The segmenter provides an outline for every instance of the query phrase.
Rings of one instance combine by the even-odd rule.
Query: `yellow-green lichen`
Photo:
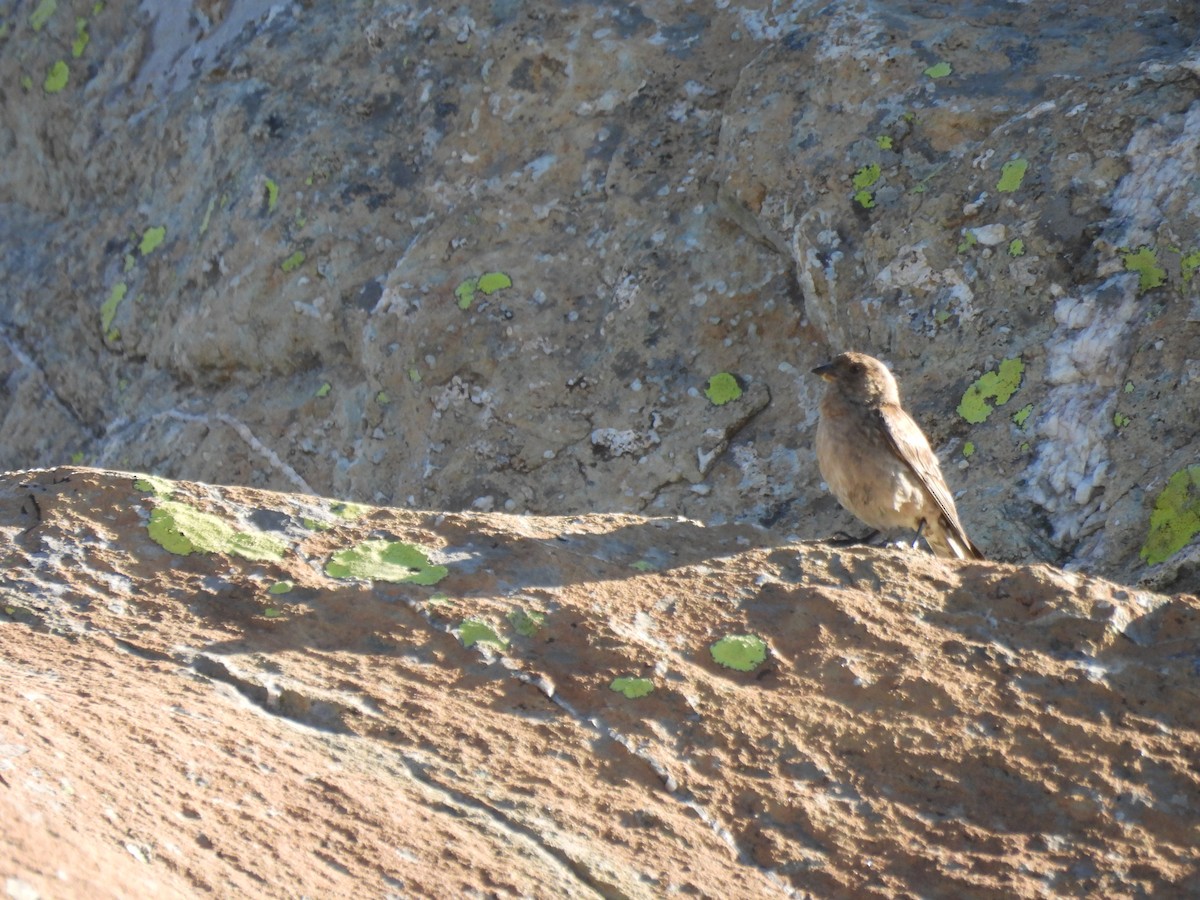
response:
[[[273,584],[268,588],[267,592],[272,595],[276,595],[285,594],[294,589],[294,582],[287,580],[282,580]]]
[[[51,94],[58,93],[66,87],[69,79],[69,68],[67,64],[64,60],[58,60],[52,65],[48,71],[43,84],[45,92]]]
[[[1200,531],[1200,465],[1191,465],[1175,473],[1156,499],[1150,519],[1150,530],[1145,543],[1140,552],[1141,558],[1152,565],[1165,561],[1189,543]]]
[[[330,382],[326,381],[321,384],[314,394],[315,398],[324,398],[331,392],[332,386]]]
[[[892,138],[887,135],[878,135],[875,140],[876,144],[880,149],[887,150],[893,149],[894,143]]]
[[[474,301],[477,291],[489,296],[498,291],[512,287],[513,282],[507,273],[497,271],[466,279],[455,288],[455,294],[459,308],[465,310],[470,308]]]
[[[1012,257],[1019,257],[1024,255],[1025,251],[1025,245],[1023,239],[1017,238],[1011,241],[1008,247],[1008,254]]]
[[[148,531],[150,538],[170,552],[181,555],[187,555],[193,552],[217,553],[240,556],[247,559],[262,561],[282,559],[287,551],[287,545],[283,540],[254,529],[238,530],[218,516],[203,512],[190,505],[177,501],[167,500],[161,502],[151,513]]]
[[[1123,392],[1127,394],[1133,392],[1135,388],[1132,381],[1127,381],[1123,388]]]
[[[640,677],[622,676],[614,678],[610,684],[610,690],[623,695],[628,699],[638,699],[646,696],[653,692],[655,684],[649,679]]]
[[[162,477],[145,474],[134,481],[135,489],[150,493],[160,499],[169,499],[175,491],[175,483]]]
[[[1024,363],[1020,357],[1003,360],[996,371],[987,372],[966,390],[957,408],[958,413],[967,421],[974,424],[982,423],[989,417],[994,408],[1005,404],[1020,386],[1024,369]]]
[[[279,190],[277,185],[272,179],[268,178],[265,181],[265,188],[268,212],[273,212],[277,206]]]
[[[139,245],[139,251],[143,257],[156,250],[163,243],[166,233],[165,225],[147,228],[143,235]]]
[[[528,611],[521,609],[514,609],[508,613],[507,618],[510,624],[517,633],[525,637],[533,637],[543,625],[545,620],[545,613],[537,611]]]
[[[1186,284],[1190,282],[1197,269],[1200,269],[1200,250],[1197,250],[1182,256],[1180,263],[1181,269],[1181,277]]]
[[[28,21],[35,32],[40,31],[54,14],[57,8],[57,0],[41,0],[30,15]]]
[[[1031,403],[1026,405],[1012,415],[1012,420],[1014,424],[1022,429],[1033,410],[1033,404]]]
[[[1114,426],[1119,429],[1124,428],[1129,425],[1131,420],[1129,416],[1118,411],[1114,413],[1113,420]]]
[[[410,381],[415,384],[421,383],[422,377],[418,369],[414,365],[408,369],[408,377]]]
[[[707,382],[705,394],[709,401],[715,405],[720,406],[737,399],[741,396],[742,390],[735,376],[727,372],[722,372],[714,375]]]
[[[869,188],[875,184],[881,176],[881,166],[877,163],[872,163],[864,166],[857,170],[852,178],[852,182],[855,192],[852,198],[863,207],[869,209],[875,206],[874,197]]]
[[[766,642],[756,635],[747,635],[731,635],[717,641],[711,645],[710,650],[713,659],[722,666],[740,671],[751,671],[766,659]]]
[[[924,72],[925,75],[933,79],[943,78],[949,76],[953,70],[949,62],[941,61],[927,68]]]
[[[370,511],[370,507],[365,505],[346,501],[335,502],[330,508],[330,511],[333,515],[346,521],[353,521],[360,518],[365,515]]]
[[[1136,272],[1139,276],[1138,291],[1142,292],[1163,285],[1166,280],[1166,270],[1159,265],[1156,252],[1150,246],[1142,246],[1134,250],[1120,250],[1126,272]]]
[[[415,546],[401,542],[393,542],[382,540],[370,540],[334,554],[325,567],[326,574],[335,578],[356,578],[385,581],[395,583],[435,584],[448,575],[447,567],[431,564],[426,554]]]
[[[466,619],[458,627],[459,636],[463,646],[469,648],[479,643],[490,644],[502,650],[508,646],[508,641],[500,637],[491,626],[484,622],[476,619]]]
[[[72,56],[80,59],[90,40],[90,36],[87,29],[88,22],[86,18],[78,17],[76,20],[76,35],[72,44]]]
[[[305,262],[306,256],[303,251],[297,250],[280,263],[280,267],[283,272],[289,273],[295,270]]]
[[[974,455],[976,448],[975,444],[970,441],[964,442],[962,453],[965,458],[969,458]]]
[[[125,282],[119,282],[112,287],[108,297],[100,306],[102,332],[109,340],[115,340],[118,335],[111,329],[118,307],[127,295],[128,287]]]
[[[631,567],[640,572],[645,572],[654,571],[658,568],[653,563],[645,559],[640,559],[632,564]]]
[[[390,395],[384,390],[380,390],[375,397],[375,402],[379,405],[384,406],[388,405],[391,401]]]
[[[1001,170],[1001,176],[997,184],[997,192],[1014,192],[1021,186],[1029,165],[1028,160],[1019,158],[1004,163]]]
[[[957,246],[957,252],[961,254],[965,253],[977,246],[978,242],[978,238],[973,230],[968,229],[963,232],[963,238]]]
[[[281,610],[275,607],[269,606],[263,609],[263,616],[267,618],[272,619],[280,617],[282,614]]]

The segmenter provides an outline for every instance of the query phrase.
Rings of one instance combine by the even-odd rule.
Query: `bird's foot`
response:
[[[836,532],[832,537],[825,539],[824,543],[834,546],[848,546],[866,544],[880,534],[879,530],[874,530],[861,537],[856,537],[843,531]]]

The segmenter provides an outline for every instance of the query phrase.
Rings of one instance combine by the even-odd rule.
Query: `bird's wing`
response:
[[[967,536],[958,518],[955,505],[946,485],[937,459],[922,431],[912,418],[899,406],[888,404],[878,409],[879,422],[891,450],[913,473],[939,509],[944,526],[950,530],[971,556],[980,559],[985,557]]]

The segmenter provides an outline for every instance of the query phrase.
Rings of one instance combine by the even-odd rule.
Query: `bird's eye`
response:
[[[854,363],[850,366],[852,374],[861,374],[864,370],[863,364],[859,363]]]

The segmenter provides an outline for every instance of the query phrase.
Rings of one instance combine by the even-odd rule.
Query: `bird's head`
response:
[[[846,400],[868,406],[877,406],[890,403],[899,405],[900,401],[898,386],[889,369],[880,361],[866,354],[850,351],[841,354],[828,363],[811,370],[831,385]]]

